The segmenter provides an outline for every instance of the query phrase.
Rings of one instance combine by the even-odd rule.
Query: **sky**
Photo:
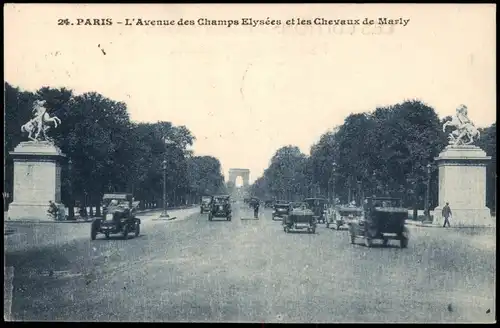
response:
[[[220,160],[227,179],[229,168],[249,168],[251,182],[262,175],[275,151],[284,145],[297,145],[306,154],[323,133],[341,124],[348,114],[374,110],[378,106],[395,104],[406,99],[419,99],[434,108],[440,116],[453,115],[457,106],[463,103],[469,107],[469,116],[477,126],[488,126],[496,121],[496,28],[495,5],[395,4],[362,5],[358,4],[294,5],[181,5],[177,4],[137,5],[10,4],[4,6],[4,68],[6,82],[32,92],[43,86],[71,88],[78,94],[93,91],[127,104],[132,120],[139,122],[171,121],[175,125],[186,125],[197,138],[193,148],[196,155],[212,155]],[[201,18],[233,20],[245,18],[282,20],[282,26],[126,26],[115,23],[127,19],[172,20]],[[406,26],[357,26],[285,25],[288,19],[376,19],[380,17],[410,19]],[[111,18],[112,26],[76,26],[77,18]],[[58,26],[57,19],[68,19],[76,25]]]

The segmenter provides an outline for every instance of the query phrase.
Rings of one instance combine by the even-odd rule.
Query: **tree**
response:
[[[334,186],[336,196],[345,202],[352,199],[358,199],[364,196],[375,194],[380,195],[391,195],[402,198],[406,206],[412,205],[416,209],[423,201],[425,197],[427,174],[427,164],[432,163],[433,159],[446,145],[446,134],[442,132],[440,121],[433,108],[417,100],[409,100],[392,106],[376,108],[373,112],[349,115],[342,125],[322,135],[319,141],[311,147],[310,158],[301,155],[297,147],[289,146],[279,149],[271,161],[262,178],[257,180],[252,190],[261,193],[268,192],[273,195],[279,194],[284,189],[299,192],[297,187],[288,181],[301,181],[303,194],[305,189],[310,191],[314,185],[318,185],[323,193],[331,190]],[[437,175],[435,170],[430,183],[437,183]],[[333,163],[337,164],[334,175]]]
[[[4,130],[5,130],[4,139],[4,187],[6,191],[10,191],[9,194],[12,195],[13,187],[13,162],[9,155],[9,151],[11,151],[21,142],[26,140],[21,131],[21,126],[27,122],[32,118],[32,106],[33,102],[36,98],[36,95],[30,92],[22,91],[18,88],[13,86],[6,82],[4,83],[5,105]],[[9,204],[12,200],[12,196],[7,201]]]
[[[158,122],[156,123],[146,123],[134,124],[132,128],[133,134],[133,149],[134,165],[132,169],[134,179],[131,182],[134,191],[139,199],[143,199],[147,204],[158,203],[162,197],[163,181],[163,161],[166,162],[168,202],[172,204],[181,202],[183,197],[189,193],[188,168],[187,160],[190,155],[186,148],[192,145],[195,139],[187,128],[183,126],[179,127],[175,127],[169,122]],[[166,144],[165,140],[171,141],[171,144]]]
[[[419,101],[406,101],[384,109],[378,109],[373,115],[378,121],[377,128],[374,134],[374,138],[377,142],[374,148],[379,156],[377,162],[381,170],[380,175],[389,185],[391,192],[402,198],[406,204],[412,203],[416,209],[425,197],[425,183],[427,179],[427,164],[433,163],[433,160],[446,145],[446,137],[441,128],[440,121],[434,109]]]
[[[488,156],[491,156],[491,160],[487,167],[487,172],[486,201],[487,205],[491,210],[496,211],[496,173],[497,175],[496,166],[496,122],[489,127],[479,129],[481,136],[477,144],[481,148],[486,152]]]
[[[165,159],[167,167],[167,177],[168,197],[170,202],[177,203],[185,201],[184,196],[191,192],[187,160],[192,154],[188,147],[192,145],[195,138],[186,126],[174,126],[169,122],[145,123],[131,123],[125,103],[113,101],[98,93],[91,92],[75,96],[71,90],[43,87],[35,93],[24,92],[5,82],[6,106],[6,137],[4,141],[4,156],[7,160],[5,165],[7,190],[12,191],[13,179],[12,162],[6,152],[27,138],[20,132],[20,126],[32,118],[32,104],[35,99],[45,100],[48,111],[52,116],[57,116],[62,120],[62,124],[48,133],[72,162],[70,173],[67,165],[63,165],[62,184],[62,200],[72,209],[73,199],[81,199],[84,204],[88,194],[90,204],[96,206],[99,215],[99,205],[103,192],[133,192],[137,199],[141,199],[150,206],[162,196],[162,166]],[[170,144],[165,144],[165,139],[170,140]]]
[[[204,195],[213,195],[225,192],[224,183],[224,178],[219,160],[211,156],[195,156],[188,159],[188,170],[189,184],[191,192],[198,198]]]
[[[304,187],[308,185],[306,181],[307,179],[307,156],[301,152],[299,148],[295,146],[290,145],[278,149],[271,160],[269,168],[265,170],[263,179],[257,180],[258,186],[254,183],[250,189],[252,193],[258,193],[262,196],[292,200],[305,194]]]

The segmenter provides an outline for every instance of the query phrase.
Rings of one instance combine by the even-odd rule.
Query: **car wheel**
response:
[[[400,238],[400,247],[403,248],[407,248],[408,244],[409,237],[408,230],[405,228]]]
[[[129,226],[127,224],[124,228],[122,233],[123,239],[128,239],[129,230]]]
[[[408,239],[404,238],[403,237],[400,241],[400,248],[407,248],[408,244]]]
[[[95,225],[93,224],[92,223],[91,230],[91,240],[95,240],[97,235],[97,229]]]
[[[135,226],[135,237],[138,237],[140,234],[140,224],[137,222]]]

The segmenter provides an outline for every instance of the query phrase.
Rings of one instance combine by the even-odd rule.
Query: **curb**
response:
[[[25,219],[21,220],[12,220],[4,221],[5,224],[19,224],[38,223],[57,224],[74,224],[89,223],[93,221],[91,220],[74,220],[56,221],[33,219]]]
[[[439,224],[429,224],[418,222],[410,222],[406,221],[406,224],[411,226],[422,227],[436,228],[451,229],[492,229],[496,227],[492,225],[490,226],[477,225],[479,226],[454,226],[446,227],[446,228]]]
[[[4,224],[14,224],[18,223],[20,224],[37,223],[60,224],[71,224],[92,223],[93,219],[99,217],[93,217],[92,219],[84,220],[64,220],[62,221],[50,220],[30,219],[12,220],[9,219],[4,221]],[[153,209],[149,210],[141,211],[136,212],[137,215],[145,214],[155,212],[161,212],[163,209]],[[175,208],[166,209],[169,211],[189,209],[193,207],[173,207]],[[164,220],[172,220],[176,219],[176,217],[168,219],[161,219]]]
[[[151,221],[172,221],[177,219],[177,217],[161,218],[161,217],[159,218],[151,219]]]

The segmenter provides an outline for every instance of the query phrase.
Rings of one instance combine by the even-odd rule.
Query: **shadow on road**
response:
[[[355,243],[354,246],[358,246],[366,248],[400,248],[400,246],[395,244],[389,244],[385,245],[377,243],[378,244],[372,244],[371,247],[367,247],[365,244],[361,243]]]
[[[94,241],[101,241],[120,240],[124,240],[139,239],[143,238],[147,236],[146,234],[141,234],[138,236],[129,235],[127,239],[124,239],[122,235],[110,235],[107,239],[106,237],[101,235],[97,237]]]
[[[319,232],[316,231],[315,233],[308,232],[307,230],[291,230],[287,233],[292,234],[302,234],[315,235],[319,235]]]

